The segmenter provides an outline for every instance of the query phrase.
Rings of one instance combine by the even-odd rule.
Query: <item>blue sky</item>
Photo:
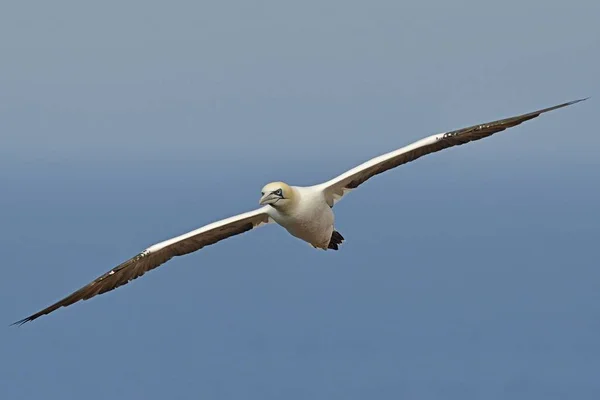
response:
[[[0,210],[3,275],[0,286],[0,399],[200,398],[311,399],[417,398],[422,399],[595,399],[599,397],[600,327],[597,256],[600,191],[597,120],[600,60],[600,5],[597,1],[414,2],[337,0],[313,2],[172,2],[110,1],[94,4],[70,1],[12,3],[0,13]],[[260,188],[273,179],[301,185],[323,181],[365,160],[432,134],[588,96],[588,101],[550,114],[485,140],[434,154],[375,178],[335,206],[337,228],[347,239],[340,252],[319,252],[271,225],[178,259],[113,292],[56,312],[18,329],[7,325],[53,302],[155,242],[257,206]]]

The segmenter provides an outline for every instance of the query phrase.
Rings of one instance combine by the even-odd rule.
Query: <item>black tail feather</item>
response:
[[[338,232],[334,230],[331,237],[330,241],[328,245],[328,249],[337,250],[344,240],[344,237]]]

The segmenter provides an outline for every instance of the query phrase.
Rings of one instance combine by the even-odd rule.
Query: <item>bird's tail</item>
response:
[[[344,237],[338,232],[334,230],[331,237],[330,241],[328,245],[328,249],[337,250],[344,240]]]

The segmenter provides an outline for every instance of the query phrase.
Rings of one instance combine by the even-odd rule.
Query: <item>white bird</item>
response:
[[[543,113],[580,102],[587,99],[581,99],[521,115],[430,136],[409,145],[370,160],[324,183],[308,187],[292,186],[282,182],[269,183],[263,187],[259,203],[261,208],[212,223],[190,232],[153,245],[130,259],[117,266],[80,289],[52,305],[13,324],[20,325],[52,312],[58,309],[112,290],[123,285],[166,262],[175,256],[181,256],[268,223],[275,222],[283,227],[292,235],[307,242],[315,248],[337,250],[345,238],[334,227],[334,216],[332,208],[343,196],[360,185],[373,176],[431,153],[484,138],[537,117]]]

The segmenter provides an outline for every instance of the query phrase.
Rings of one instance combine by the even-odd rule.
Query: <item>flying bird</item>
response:
[[[20,325],[82,300],[86,300],[120,287],[154,269],[176,256],[188,254],[227,238],[249,231],[262,225],[275,222],[284,228],[292,235],[310,244],[315,248],[326,250],[337,250],[344,240],[343,236],[335,229],[333,207],[342,197],[374,176],[401,165],[415,160],[425,155],[487,137],[537,117],[541,114],[586,100],[580,99],[525,114],[430,136],[396,150],[372,159],[324,183],[308,187],[292,186],[282,182],[272,182],[262,188],[260,201],[261,208],[212,223],[195,230],[153,245],[112,269],[85,286],[52,305],[13,324]]]

